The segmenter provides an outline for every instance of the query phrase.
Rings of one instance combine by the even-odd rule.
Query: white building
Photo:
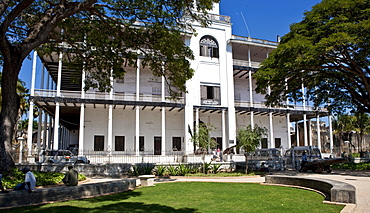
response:
[[[229,17],[220,15],[217,3],[210,17],[213,21],[212,25],[206,28],[195,25],[197,36],[185,35],[185,43],[194,51],[195,59],[190,63],[196,74],[186,84],[188,92],[178,100],[167,99],[165,84],[160,78],[154,80],[150,69],[141,67],[128,69],[123,80],[112,80],[113,90],[109,93],[101,93],[91,89],[84,93],[84,74],[78,78],[79,84],[71,84],[71,73],[55,55],[54,63],[45,57],[41,59],[45,68],[37,69],[34,62],[31,90],[31,112],[34,105],[38,106],[42,113],[39,117],[39,129],[38,144],[41,149],[63,149],[78,148],[80,155],[102,151],[109,155],[148,156],[152,155],[167,156],[173,155],[175,149],[177,155],[191,155],[194,151],[189,130],[194,131],[194,126],[200,122],[209,123],[215,126],[216,130],[211,132],[211,136],[217,139],[219,149],[223,150],[236,144],[235,132],[238,127],[257,124],[268,129],[268,137],[262,141],[262,148],[291,147],[291,122],[295,122],[327,115],[327,111],[315,111],[304,103],[296,106],[287,103],[290,108],[269,108],[264,105],[264,95],[254,93],[256,86],[252,76],[262,62],[279,44],[274,42],[232,35],[232,26]],[[309,135],[305,130],[304,145],[310,145]],[[30,121],[34,118],[30,113]],[[41,133],[42,128],[48,130]],[[35,70],[42,70],[38,74]],[[38,81],[41,85],[34,85]]]

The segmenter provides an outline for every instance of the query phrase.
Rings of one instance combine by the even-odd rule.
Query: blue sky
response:
[[[311,7],[322,1],[319,0],[221,0],[220,7],[220,14],[230,16],[233,24],[233,34],[241,36],[250,36],[254,38],[270,40],[271,41],[276,41],[278,35],[282,36],[289,32],[289,27],[292,23],[296,23],[302,20],[305,11],[311,10]],[[30,81],[31,75],[32,63],[30,60],[26,60],[23,65],[19,78],[27,83],[25,87],[30,88],[31,80]],[[241,14],[242,12],[249,30],[249,34]],[[42,68],[38,62],[37,69],[39,70]]]

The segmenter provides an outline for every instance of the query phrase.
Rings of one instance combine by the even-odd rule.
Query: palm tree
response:
[[[355,113],[356,122],[354,124],[354,129],[357,133],[358,141],[358,149],[359,151],[363,149],[363,135],[367,133],[370,133],[370,117],[368,114],[364,113]]]
[[[351,132],[355,130],[354,124],[356,120],[355,116],[347,114],[338,114],[334,119],[332,125],[333,123],[333,129],[334,129],[333,133],[337,135],[338,135],[339,145],[340,145],[346,141],[348,141],[353,148],[354,146],[352,143],[351,136]],[[345,138],[345,134],[349,135],[348,136],[348,138]]]
[[[246,168],[245,172],[247,175],[248,171],[248,161],[247,157],[249,152],[253,152],[259,145],[263,136],[265,136],[267,132],[267,128],[256,125],[253,128],[250,124],[245,128],[241,128],[237,130],[236,134],[236,138],[238,142],[236,148],[239,149],[244,149],[245,153]]]

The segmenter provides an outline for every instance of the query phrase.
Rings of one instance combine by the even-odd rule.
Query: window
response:
[[[152,95],[161,95],[162,93],[161,88],[157,87],[152,87]]]
[[[145,151],[144,142],[144,136],[139,136],[139,151]],[[136,136],[134,136],[134,145],[135,143],[134,147],[135,145],[135,151],[136,149],[136,142],[135,142],[136,140]]]
[[[218,86],[210,86],[202,85],[201,88],[201,103],[205,105],[219,105],[221,104],[220,99],[220,87]]]
[[[116,79],[116,83],[124,83],[124,78],[120,79]]]
[[[181,151],[181,137],[173,137],[172,140],[172,147],[173,151]]]
[[[262,138],[261,143],[261,148],[268,148],[268,142],[267,138]]]
[[[115,136],[115,151],[126,151],[124,150],[125,148],[125,136]]]
[[[217,147],[218,149],[223,150],[222,143],[222,137],[217,137],[216,139],[217,143]]]
[[[219,50],[217,42],[213,37],[207,36],[205,36],[201,38],[200,43],[200,56],[214,57],[217,58],[219,57]]]
[[[95,135],[94,138],[94,151],[104,151],[104,136],[99,136]]]
[[[275,138],[275,148],[280,148],[281,144],[281,138]]]

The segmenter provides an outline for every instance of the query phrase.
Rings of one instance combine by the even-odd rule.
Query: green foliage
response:
[[[351,153],[350,156],[355,158],[359,158],[360,157],[360,153]]]
[[[35,175],[36,181],[36,186],[54,185],[62,183],[62,179],[64,178],[64,174],[62,173],[48,172],[41,172],[33,171],[31,172]],[[13,168],[11,176],[4,176],[3,179],[3,186],[8,189],[13,189],[16,185],[20,183],[24,183],[25,174],[21,171],[20,172],[17,168]],[[86,180],[86,176],[82,174],[79,174],[78,179],[80,181]]]
[[[162,165],[157,165],[155,168],[155,172],[157,176],[164,176],[167,170],[167,167]]]
[[[370,163],[345,163],[347,164],[334,165],[330,166],[334,169],[338,169],[353,170],[370,170]]]
[[[223,165],[219,164],[212,164],[212,173],[215,174],[219,172],[219,168]]]
[[[238,142],[236,148],[238,149],[242,148],[246,152],[252,152],[258,147],[263,136],[265,136],[268,130],[264,127],[259,127],[256,123],[253,128],[251,125],[246,126],[246,128],[239,128],[236,133],[236,137]]]
[[[189,165],[185,164],[180,164],[178,167],[178,175],[183,176],[187,175],[189,172],[190,174],[191,168]]]
[[[132,173],[133,176],[145,175],[149,175],[152,174],[155,167],[154,165],[147,163],[145,164],[143,164],[133,165],[132,168],[133,169],[131,173]]]
[[[192,136],[191,139],[195,145],[195,146],[199,147],[202,151],[202,152],[206,152],[209,148],[214,148],[217,146],[217,142],[213,139],[210,136],[210,132],[214,131],[216,129],[213,125],[209,124],[205,124],[203,123],[198,125],[197,129]]]
[[[205,174],[211,173],[209,172],[212,171],[212,162],[206,163],[208,162],[204,162],[202,165],[201,171]]]
[[[370,93],[369,79],[370,49],[369,35],[370,29],[370,2],[366,0],[323,0],[322,2],[314,6],[311,11],[306,12],[302,21],[291,25],[289,33],[284,36],[278,46],[262,64],[261,68],[252,76],[258,81],[256,91],[266,95],[268,105],[283,105],[289,97],[290,102],[301,102],[303,98],[302,93],[302,84],[304,84],[306,92],[305,98],[312,102],[317,106],[324,106],[333,111],[341,111],[347,108],[355,109],[355,111],[370,112],[370,102],[367,101]],[[282,83],[285,79],[287,84]],[[267,91],[270,86],[271,92]]]
[[[179,171],[177,166],[171,166],[167,167],[168,174],[172,176],[177,176],[179,173]]]

